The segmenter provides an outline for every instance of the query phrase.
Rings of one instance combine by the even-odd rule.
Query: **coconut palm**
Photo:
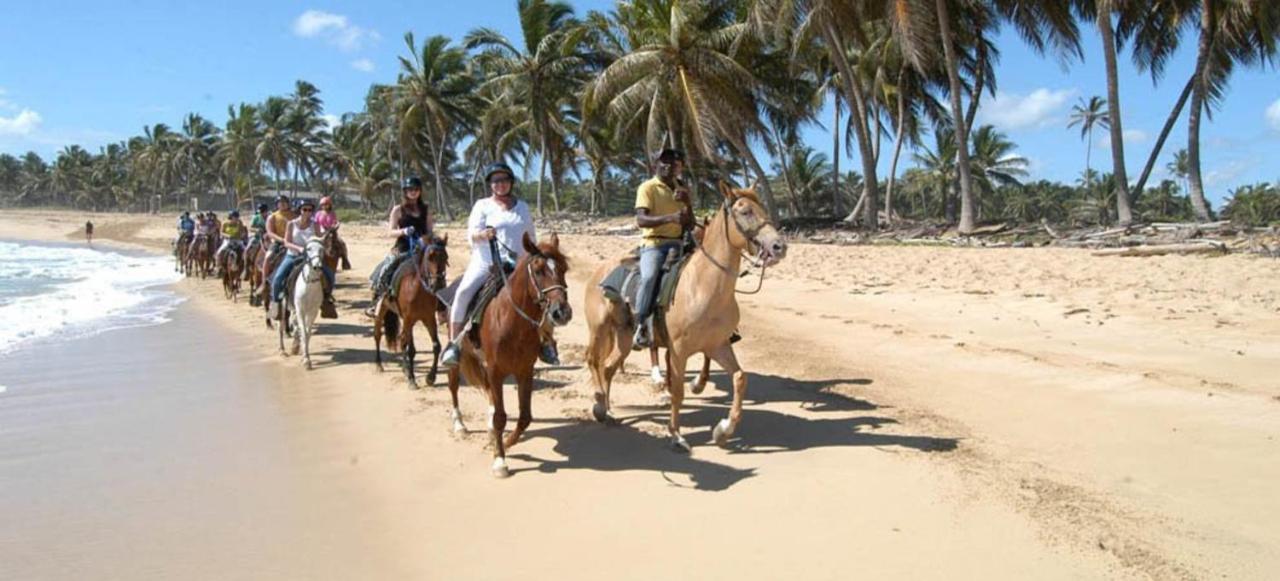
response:
[[[1202,176],[1199,139],[1202,113],[1208,108],[1220,103],[1236,65],[1274,66],[1280,39],[1280,3],[1273,0],[1202,0],[1199,4],[1199,32],[1195,80],[1192,93],[1188,124],[1188,179],[1192,205],[1197,221],[1211,220],[1211,210],[1205,198]]]
[[[449,37],[437,35],[425,39],[420,48],[415,44],[413,33],[406,33],[405,42],[410,54],[410,58],[400,57],[401,71],[395,90],[395,106],[400,122],[400,141],[411,145],[401,150],[415,158],[430,160],[435,181],[438,210],[452,221],[452,212],[447,203],[444,188],[444,179],[447,171],[446,158],[452,154],[453,146],[471,120],[471,111],[474,105],[475,80],[468,69],[466,52],[460,47],[452,46]]]
[[[566,132],[561,122],[563,111],[574,96],[574,90],[582,83],[585,64],[581,45],[588,31],[573,17],[573,8],[566,2],[539,0],[520,0],[516,3],[525,45],[520,47],[493,29],[479,28],[468,33],[464,41],[467,48],[481,50],[476,59],[488,76],[483,86],[485,90],[501,95],[510,104],[522,106],[529,121],[528,136],[530,143],[536,143],[539,153],[539,179],[537,202],[539,214],[543,213],[542,186],[552,162],[554,142],[562,142]],[[559,208],[558,180],[552,179],[552,196],[557,212]]]
[[[254,151],[255,163],[269,167],[274,171],[275,190],[279,193],[282,182],[282,173],[288,170],[292,152],[294,149],[290,124],[290,102],[282,97],[270,97],[256,110],[262,132]]]
[[[1106,105],[1100,97],[1093,96],[1086,102],[1082,97],[1077,105],[1073,106],[1067,127],[1071,128],[1079,126],[1081,130],[1081,138],[1086,140],[1086,176],[1090,173],[1091,166],[1092,132],[1096,125],[1105,128],[1109,126],[1109,113],[1105,110]],[[1085,186],[1087,190],[1091,189],[1092,184],[1086,182]]]
[[[205,193],[206,180],[213,170],[213,158],[216,151],[219,130],[211,122],[199,115],[192,113],[185,118],[182,133],[176,138],[171,161],[175,173],[181,177],[187,189],[188,195],[199,195]]]
[[[752,170],[761,185],[762,198],[771,212],[777,213],[768,177],[748,142],[748,135],[762,135],[765,131],[758,114],[757,92],[761,85],[751,70],[733,57],[731,50],[747,29],[735,20],[730,2],[683,2],[676,0],[643,0],[619,5],[613,14],[616,26],[623,30],[634,50],[609,65],[585,90],[590,107],[604,107],[610,122],[619,125],[622,132],[629,132],[638,124],[645,128],[644,151],[654,154],[665,142],[690,151],[692,157],[713,161],[720,161],[719,143],[726,143]]]
[[[252,187],[259,165],[255,152],[258,144],[262,137],[262,132],[256,107],[249,104],[241,103],[238,108],[228,106],[228,118],[225,130],[217,152],[219,167],[231,185],[236,197],[234,201],[237,207],[252,196]]]
[[[1181,181],[1182,191],[1187,193],[1188,189],[1188,181],[1190,170],[1190,164],[1187,149],[1181,149],[1176,151],[1165,167],[1167,172]]]

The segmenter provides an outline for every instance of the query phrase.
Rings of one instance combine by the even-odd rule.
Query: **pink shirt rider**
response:
[[[335,228],[338,224],[338,219],[335,212],[321,210],[315,216],[313,220],[320,229],[322,231],[327,231]]]

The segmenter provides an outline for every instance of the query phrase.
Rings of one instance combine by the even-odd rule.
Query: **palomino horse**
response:
[[[287,288],[279,310],[279,339],[280,351],[284,353],[284,339],[287,329],[291,326],[294,332],[291,353],[295,355],[302,349],[304,366],[308,369],[312,368],[309,344],[323,297],[324,274],[323,269],[324,241],[319,237],[307,241],[305,248],[305,261],[292,289]]]
[[[684,396],[686,364],[695,353],[704,353],[732,375],[734,390],[729,417],[717,423],[713,431],[714,441],[723,446],[739,426],[747,379],[739,364],[729,340],[739,321],[739,309],[734,292],[743,254],[754,246],[756,257],[766,265],[774,264],[785,256],[786,246],[753,189],[733,190],[722,182],[719,189],[726,200],[706,229],[703,242],[684,268],[675,296],[665,318],[665,325],[655,325],[655,336],[667,346],[667,381],[671,408],[668,428],[672,443],[678,450],[688,451],[689,446],[680,433],[680,410]],[[599,285],[617,263],[607,263],[594,273],[586,291],[586,313],[590,335],[586,356],[596,390],[592,413],[599,422],[611,423],[609,395],[612,379],[630,354],[635,323],[626,305],[613,302],[604,297]]]
[[[453,403],[452,414],[455,432],[465,431],[458,405],[458,370],[473,385],[485,391],[490,403],[490,438],[494,453],[492,472],[497,477],[510,476],[506,461],[506,449],[514,446],[532,421],[531,409],[534,369],[540,351],[541,337],[549,333],[552,326],[563,326],[571,320],[572,312],[568,299],[566,276],[570,264],[560,250],[558,236],[554,235],[535,246],[526,233],[522,241],[526,254],[517,263],[505,285],[486,307],[479,328],[471,330],[461,341],[462,350],[458,368],[449,372],[449,386]],[[503,382],[509,376],[515,376],[520,414],[514,431],[503,440],[507,418],[503,396]]]
[[[222,282],[225,296],[234,302],[238,301],[243,267],[242,246],[237,242],[232,241],[221,257]]]
[[[375,344],[375,362],[379,371],[383,371],[381,343],[382,337],[386,333],[388,349],[394,352],[398,348],[402,350],[402,365],[406,380],[412,390],[418,387],[414,373],[414,360],[416,353],[413,331],[415,324],[421,321],[426,328],[432,341],[432,363],[427,378],[428,385],[434,384],[437,376],[439,358],[441,350],[438,331],[437,313],[440,302],[437,293],[444,288],[448,263],[447,236],[433,240],[428,245],[416,244],[412,260],[413,272],[405,275],[399,282],[397,293],[388,293],[378,306],[373,329]]]

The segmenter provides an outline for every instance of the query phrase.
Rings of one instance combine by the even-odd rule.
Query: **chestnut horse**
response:
[[[191,246],[187,254],[187,276],[193,275],[193,268],[197,271],[202,279],[206,279],[212,270],[212,257],[213,251],[211,247],[213,241],[210,235],[202,234],[197,234],[191,244]]]
[[[717,423],[713,431],[714,440],[720,445],[725,445],[739,425],[747,379],[738,362],[729,338],[739,324],[740,313],[735,294],[743,254],[753,246],[756,257],[766,265],[775,264],[785,256],[787,246],[770,220],[754,189],[732,189],[722,182],[719,187],[725,202],[705,230],[703,242],[685,266],[663,326],[655,324],[655,336],[666,345],[667,382],[671,408],[668,428],[672,444],[677,450],[688,451],[689,445],[680,433],[680,409],[684,398],[685,372],[688,361],[695,353],[705,353],[732,376],[734,389],[729,417]],[[627,305],[609,300],[601,292],[600,283],[619,262],[614,261],[604,265],[594,273],[586,289],[586,312],[589,334],[586,357],[595,387],[595,403],[591,411],[598,421],[612,423],[609,398],[612,379],[630,354],[635,323]]]
[[[553,327],[568,324],[572,317],[565,277],[569,268],[568,260],[560,251],[558,235],[552,234],[548,240],[535,245],[526,233],[522,241],[526,253],[517,263],[505,285],[485,308],[479,328],[468,331],[461,340],[461,356],[458,367],[448,373],[453,407],[451,412],[455,431],[465,431],[458,405],[458,370],[469,383],[483,390],[490,401],[490,440],[494,456],[491,469],[494,476],[505,477],[510,475],[506,462],[506,449],[514,446],[532,421],[531,406],[534,371],[543,337],[551,332]],[[503,439],[507,419],[503,396],[503,383],[508,376],[515,376],[520,414],[514,431]]]
[[[436,239],[425,245],[417,242],[411,262],[413,270],[400,280],[395,298],[389,295],[379,303],[375,318],[373,333],[375,344],[375,362],[379,371],[383,371],[381,340],[385,332],[389,351],[402,350],[402,367],[410,389],[418,389],[414,368],[414,360],[416,353],[413,331],[415,324],[421,321],[426,328],[432,341],[433,360],[427,376],[428,385],[434,384],[437,376],[440,351],[437,312],[441,304],[437,293],[444,288],[448,262],[447,235]]]

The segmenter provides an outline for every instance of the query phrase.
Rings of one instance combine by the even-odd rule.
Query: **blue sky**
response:
[[[32,149],[48,159],[67,144],[79,143],[90,150],[140,133],[144,125],[161,121],[177,127],[187,112],[197,112],[222,124],[229,104],[289,93],[295,79],[307,79],[319,87],[330,115],[358,109],[370,83],[393,81],[406,30],[419,38],[440,33],[457,39],[476,26],[488,26],[518,38],[514,0],[328,2],[256,2],[238,1],[181,4],[154,0],[99,2],[50,0],[9,6],[0,24],[0,153],[20,154]],[[1098,36],[1085,26],[1085,61],[1066,64],[1034,54],[1011,34],[1000,37],[999,93],[995,100],[986,97],[978,120],[1001,127],[1032,162],[1032,177],[1074,182],[1085,165],[1085,146],[1077,131],[1064,128],[1070,107],[1081,97],[1106,93]],[[1203,129],[1204,170],[1211,200],[1220,201],[1231,187],[1259,181],[1280,181],[1280,78],[1275,71],[1241,70],[1234,78],[1225,103]],[[1194,39],[1189,39],[1168,67],[1165,79],[1157,87],[1121,56],[1121,84],[1129,173],[1134,180],[1194,61]],[[1186,141],[1185,113],[1170,137],[1154,179],[1162,178],[1164,161]],[[1109,172],[1111,161],[1104,136],[1094,135],[1093,167]],[[829,150],[830,134],[818,127],[806,131],[806,140],[821,150]],[[572,1],[578,12],[611,7],[609,0]],[[880,173],[887,171],[887,153]]]

